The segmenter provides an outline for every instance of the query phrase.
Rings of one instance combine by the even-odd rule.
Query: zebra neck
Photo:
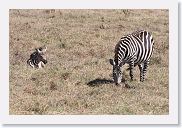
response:
[[[114,62],[115,60],[115,65],[119,65],[118,66],[123,62],[123,58],[117,57],[119,56],[115,56]]]

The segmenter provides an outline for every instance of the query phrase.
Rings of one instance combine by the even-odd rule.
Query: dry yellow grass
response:
[[[139,115],[158,114],[169,114],[168,71],[169,27],[168,10],[10,10],[10,51],[9,55],[10,59],[10,103],[9,113],[21,115],[34,114],[120,114],[135,114]],[[109,63],[109,59],[114,57],[114,48],[118,40],[123,36],[139,29],[147,30],[152,33],[155,41],[155,50],[153,54],[151,62],[148,69],[146,82],[139,82],[139,72],[136,67],[135,72],[134,81],[129,81],[129,75],[128,71],[124,70],[124,75],[128,84],[134,87],[130,89],[117,86],[109,82],[112,78],[112,67]],[[35,48],[45,44],[48,48],[47,55],[48,63],[44,69],[33,69],[25,63]],[[109,80],[105,85],[102,81],[93,85],[88,85],[88,83],[97,79],[104,80]]]

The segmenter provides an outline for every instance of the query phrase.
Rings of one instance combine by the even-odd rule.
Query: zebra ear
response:
[[[42,52],[38,49],[40,48],[38,48],[36,49],[38,53],[40,53]]]
[[[115,63],[113,59],[109,59],[111,65],[115,65]]]
[[[36,50],[34,51],[39,52],[37,48],[34,49]]]

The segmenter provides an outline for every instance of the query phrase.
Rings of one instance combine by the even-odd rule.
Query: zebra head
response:
[[[120,69],[120,65],[116,65],[115,61],[112,59],[110,59],[110,63],[113,67],[113,78],[116,85],[119,85],[117,84],[121,83],[122,78],[122,74]]]
[[[44,44],[44,46],[36,49],[36,50],[39,54],[44,55],[44,54],[47,50],[47,48]]]

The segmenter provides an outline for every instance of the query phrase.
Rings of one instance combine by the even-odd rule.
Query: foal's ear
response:
[[[109,59],[111,65],[115,65],[115,63],[113,59]]]
[[[38,50],[39,49],[35,48],[35,51],[38,52]]]

